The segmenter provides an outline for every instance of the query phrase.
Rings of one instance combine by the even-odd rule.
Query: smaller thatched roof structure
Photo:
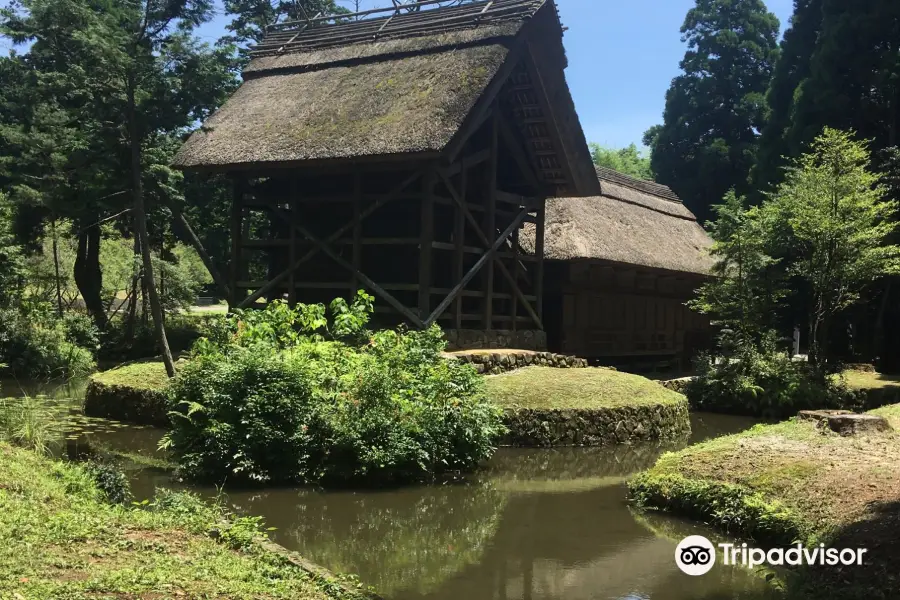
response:
[[[709,253],[712,241],[691,212],[668,187],[636,179],[606,168],[597,168],[603,195],[594,197],[548,199],[545,230],[545,258],[552,260],[590,259],[702,275],[709,274],[713,261]],[[534,252],[534,228],[524,230],[521,242],[525,250]]]

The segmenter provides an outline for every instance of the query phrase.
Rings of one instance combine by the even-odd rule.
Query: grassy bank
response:
[[[163,363],[159,361],[143,361],[128,364],[95,374],[91,376],[85,394],[84,413],[89,416],[107,418],[135,424],[159,426],[163,427],[168,425],[168,404],[166,392],[169,381]]]
[[[486,377],[486,383],[489,397],[501,406],[534,409],[597,409],[618,407],[683,403],[683,397],[646,378],[603,368],[559,369],[548,367],[528,367],[513,372]]]
[[[900,435],[895,431],[873,435],[844,437],[817,429],[813,422],[790,421],[777,424],[757,426],[746,432],[713,440],[662,456],[654,467],[630,480],[631,497],[641,507],[662,509],[712,523],[732,535],[778,545],[789,545],[799,540],[808,545],[822,543],[839,548],[868,548],[867,562],[862,567],[808,568],[786,582],[792,589],[819,597],[862,598],[887,598],[900,587],[900,542],[896,535],[900,520]],[[894,427],[900,427],[900,404],[871,411],[887,418]]]
[[[668,439],[686,436],[690,431],[687,402],[683,396],[643,377],[601,368],[563,369],[533,366],[498,375],[488,376],[485,381],[488,397],[504,409],[508,435],[502,440],[504,445],[549,447],[554,446],[603,445],[636,441]]]
[[[223,525],[223,513],[189,496],[168,494],[143,507],[125,507],[108,504],[85,471],[76,465],[55,462],[31,452],[0,443],[0,573],[0,598],[56,599],[119,598],[284,598],[318,600],[355,597],[353,593],[322,576],[312,576],[280,554],[267,551],[255,539],[256,526],[252,520],[242,520]],[[208,534],[214,526],[217,534]]]

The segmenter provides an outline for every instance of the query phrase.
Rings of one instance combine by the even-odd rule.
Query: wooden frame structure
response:
[[[240,90],[208,123],[209,128],[193,135],[175,161],[180,168],[226,171],[234,182],[231,265],[227,285],[231,307],[246,308],[281,297],[292,303],[326,302],[363,288],[376,296],[376,317],[382,325],[403,322],[419,329],[437,323],[445,329],[466,330],[543,331],[543,245],[546,198],[559,195],[589,195],[599,190],[588,151],[563,74],[562,29],[553,0],[486,0],[403,14],[388,9],[365,12],[364,16],[391,11],[389,16],[323,25],[334,17],[320,16],[277,27],[253,52],[242,89],[276,89],[282,80],[318,77],[312,93],[321,88],[321,78],[333,78],[335,87],[344,87],[344,68],[400,72],[403,61],[421,59],[417,77],[445,77],[456,68],[441,73],[440,59],[457,60],[466,52],[472,55],[459,65],[472,70],[472,79],[463,72],[459,94],[467,94],[480,76],[484,85],[445,143],[428,150],[334,153],[333,123],[344,115],[317,104],[315,117],[296,118],[291,125],[302,130],[297,150],[285,151],[285,135],[271,143],[268,132],[248,131],[267,145],[261,159],[219,159],[227,145],[242,144],[248,134]],[[383,114],[357,127],[391,138],[379,123],[395,123],[394,106],[379,107]],[[525,253],[519,242],[524,226],[537,231],[536,248]],[[271,126],[261,111],[279,112],[283,107],[264,99],[251,118]],[[439,113],[469,102],[464,95],[437,108]],[[393,76],[368,91],[376,97],[395,82]],[[346,101],[365,107],[365,100],[355,97]],[[382,41],[382,46],[366,48],[372,41]]]

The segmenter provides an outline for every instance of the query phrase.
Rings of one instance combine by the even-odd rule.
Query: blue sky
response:
[[[683,56],[685,48],[679,31],[687,11],[695,4],[694,0],[557,0],[563,24],[568,27],[564,38],[569,64],[566,74],[579,116],[588,141],[615,147],[626,146],[632,142],[640,146],[643,132],[651,126],[661,122],[665,93],[673,77],[678,74],[678,64]],[[782,31],[786,28],[792,11],[792,0],[766,0],[767,6],[779,19]],[[204,27],[203,35],[212,42],[220,35],[229,19],[221,14],[214,22]],[[388,0],[360,0],[361,9],[389,5]],[[350,7],[353,0],[339,0],[344,5]]]
[[[694,0],[557,0],[563,22],[568,28],[564,40],[569,62],[567,78],[587,140],[616,148],[636,142],[640,147],[643,131],[662,120],[665,93],[672,78],[678,74],[678,64],[685,53],[679,30],[687,12],[694,4]],[[792,0],[766,0],[768,7],[779,18],[783,32],[792,13]],[[213,22],[204,26],[201,35],[212,43],[223,33],[230,18],[220,13]],[[388,0],[360,0],[362,9],[388,5]],[[348,7],[352,0],[339,0]]]

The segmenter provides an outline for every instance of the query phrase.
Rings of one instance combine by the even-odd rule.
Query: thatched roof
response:
[[[669,188],[655,183],[642,181],[608,169],[598,169],[602,195],[597,197],[548,199],[545,230],[545,258],[553,260],[591,259],[694,274],[708,274],[713,262],[708,252],[712,241],[693,215]],[[520,238],[526,251],[534,251],[533,227]]]
[[[555,72],[544,77],[554,83],[553,95],[562,98],[557,81],[563,77],[562,30],[553,0],[485,0],[465,4],[335,23],[295,23],[271,32],[253,52],[240,89],[183,145],[174,162],[177,167],[232,169],[323,159],[352,159],[370,156],[436,156],[450,146],[476,108],[490,103],[502,87],[492,84],[516,48],[523,48],[527,38],[531,50],[552,55]],[[585,141],[565,130],[559,135],[566,147],[553,149],[568,162],[574,181],[568,188],[572,193],[596,193],[595,181],[585,173],[589,160]],[[570,101],[547,120],[581,130]]]

